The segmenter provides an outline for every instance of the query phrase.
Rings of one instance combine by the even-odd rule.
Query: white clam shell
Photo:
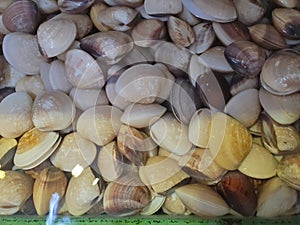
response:
[[[3,54],[5,58],[9,63],[11,65],[18,71],[27,74],[32,75],[39,74],[40,68],[40,64],[46,61],[40,53],[36,36],[29,34],[18,32],[14,32],[4,36],[2,48],[3,50]]]
[[[150,126],[157,120],[166,112],[166,108],[165,107],[155,103],[146,105],[144,104],[140,104],[136,103],[138,104],[132,104],[127,107],[121,117],[121,121],[126,124],[133,127],[138,128],[142,128]]]
[[[65,66],[63,62],[59,60],[55,60],[51,62],[49,70],[49,78],[50,84],[53,90],[61,91],[65,93],[69,93],[72,87],[72,86],[68,80],[67,79],[66,75]]]
[[[120,128],[121,124],[120,118],[122,114],[120,110],[115,107],[107,105],[99,105],[101,106],[96,106],[88,109],[82,113],[78,119],[77,124],[77,129],[78,133],[89,140],[93,141],[95,144],[103,146],[107,144],[113,140],[116,136]]]
[[[70,20],[62,19],[59,19],[55,20],[48,20],[40,25],[37,31],[37,37],[42,53],[48,58],[56,56],[62,53],[68,49],[71,45],[75,39],[76,35],[76,25]]]
[[[45,131],[61,130],[66,128],[72,123],[75,116],[76,110],[71,98],[63,92],[57,91],[47,91],[40,95],[35,98],[32,109],[32,120],[34,125],[39,129]]]
[[[100,88],[104,86],[104,76],[102,70],[95,60],[89,54],[82,50],[76,49],[72,49],[67,52],[66,57],[65,66],[67,78],[70,83],[74,86],[80,88]]]

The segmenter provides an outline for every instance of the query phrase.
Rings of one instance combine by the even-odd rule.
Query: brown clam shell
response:
[[[11,4],[4,10],[2,19],[4,25],[9,31],[14,32],[18,32],[31,33],[31,34],[35,33],[40,21],[39,9],[36,3],[32,1],[28,0],[18,0],[20,1],[16,1]]]
[[[246,77],[251,78],[256,76],[260,73],[261,69],[264,64],[266,57],[264,49],[249,41],[237,41],[227,46],[224,53],[227,60],[233,69],[237,72]]]
[[[254,214],[256,210],[257,202],[257,198],[255,192],[254,185],[247,176],[243,174],[238,171],[231,171],[224,175],[218,185],[218,190],[221,194],[230,207],[239,213],[245,216],[250,216]]]
[[[57,3],[59,8],[62,12],[69,13],[78,13],[82,12],[86,9],[90,7],[95,1],[96,0],[84,0],[86,1],[78,0],[58,0]]]

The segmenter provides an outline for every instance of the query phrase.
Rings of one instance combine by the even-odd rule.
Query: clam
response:
[[[195,33],[195,41],[189,48],[190,51],[194,54],[200,54],[209,49],[215,40],[216,35],[212,27],[211,23],[206,22],[202,23],[199,23],[192,27]]]
[[[260,78],[262,86],[268,91],[276,95],[285,95],[294,93],[300,91],[299,84],[300,72],[299,68],[300,60],[300,54],[296,51],[287,49],[285,50],[277,51],[267,59],[262,69]]]
[[[59,91],[47,91],[36,97],[33,104],[32,109],[32,120],[34,125],[39,129],[44,131],[61,130],[66,128],[74,121],[76,109],[70,97],[64,93]]]
[[[40,18],[39,17],[39,9],[36,3],[32,1],[28,0],[20,0],[14,2],[7,7],[4,11],[2,15],[3,24],[9,31],[14,32],[19,32],[30,33],[32,34],[36,32],[37,26],[38,28]]]
[[[221,181],[218,184],[218,189],[221,194],[225,200],[231,208],[244,216],[250,216],[255,214],[257,203],[257,198],[253,184],[247,176],[243,174],[238,171],[230,171],[222,177]]]
[[[31,119],[32,107],[33,102],[30,96],[25,92],[16,92],[7,96],[1,101],[0,106],[0,133],[2,137],[11,138],[15,138],[20,136],[27,131],[32,128],[33,124]]]
[[[44,169],[37,178],[34,183],[33,190],[33,199],[34,205],[38,215],[42,216],[47,214],[49,209],[49,204],[53,194],[58,192],[60,200],[65,193],[67,185],[67,179],[64,173],[55,167],[50,167],[45,169]]]
[[[83,12],[83,11],[91,6],[95,1],[96,0],[77,1],[79,0],[58,0],[57,3],[58,6],[61,11],[67,13],[79,13]]]
[[[213,22],[212,25],[214,31],[219,40],[226,46],[236,41],[249,41],[250,39],[249,31],[247,27],[242,23],[238,21],[233,21],[235,22],[223,23]]]
[[[70,20],[64,19],[55,19],[51,20],[48,20],[42,23],[39,27],[37,31],[37,37],[41,52],[45,56],[49,58],[56,56],[62,53],[68,49],[71,45],[75,39],[77,30],[75,23]]]
[[[70,180],[66,191],[65,198],[66,203],[68,211],[71,215],[78,216],[82,215],[88,211],[101,199],[100,192],[101,191],[98,183],[99,178],[97,179],[90,168],[88,167],[81,172],[78,176],[73,176]]]
[[[186,207],[183,203],[179,198],[176,192],[170,193],[172,194],[167,195],[164,203],[162,207],[163,212],[169,215],[190,215],[191,213]]]
[[[117,31],[108,31],[106,32],[100,32],[84,37],[80,42],[80,48],[86,51],[96,58],[98,61],[103,62],[110,64],[114,64],[120,61],[126,54],[132,50],[133,46],[133,42],[130,36],[124,33]]]
[[[74,87],[81,88],[100,88],[104,86],[105,80],[102,70],[95,60],[86,52],[82,50],[78,49],[72,49],[67,52],[66,56],[65,67],[67,79]]]
[[[57,4],[57,0],[33,0],[38,6],[39,9],[41,13],[45,14],[49,14],[54,13],[58,11],[59,11],[58,5]]]
[[[288,186],[282,181],[277,176],[267,181],[261,188],[258,194],[258,198],[257,211],[256,215],[260,217],[275,217],[283,215],[290,209],[291,209],[297,200],[297,191],[293,189]]]
[[[257,89],[247,89],[245,90],[240,92],[231,98],[226,105],[224,109],[224,112],[236,119],[247,127],[249,127],[253,125],[259,117],[261,110],[261,108],[259,100],[259,93]]]
[[[299,10],[293,9],[281,8],[277,8],[272,11],[272,20],[274,25],[279,32],[285,37],[292,39],[299,39],[300,37],[299,27],[300,25],[300,14]]]
[[[149,104],[141,104],[135,103],[128,106],[123,113],[121,117],[121,122],[130,126],[137,128],[142,128],[150,126],[156,121],[166,112],[166,108],[163,106],[155,103]]]
[[[0,147],[1,145],[0,152],[0,169],[5,170],[11,169],[13,166],[13,158],[16,152],[17,140],[13,138],[2,138],[4,137],[0,138]]]
[[[151,197],[150,191],[148,189],[140,180],[136,174],[124,176],[119,179],[113,182],[109,183],[104,193],[103,202],[104,206],[104,210],[108,215],[113,216],[127,216],[136,214],[140,212],[150,203]]]
[[[179,166],[183,168],[181,169],[184,171],[192,177],[196,178],[196,179],[202,183],[212,184],[218,182],[222,177],[225,173],[227,171],[223,169],[216,164],[210,153],[208,149],[204,149],[196,148],[195,149],[183,156],[179,159]]]
[[[188,127],[185,125],[176,120],[171,114],[167,113],[155,122],[150,128],[150,134],[155,143],[162,147],[171,152],[179,155],[183,155],[190,151],[192,147],[192,143],[189,141],[188,136]]]
[[[163,74],[161,70],[152,65],[148,64],[139,64],[131,67],[125,70],[116,82],[115,89],[118,95],[120,95],[128,101],[135,103],[141,103],[146,104],[153,103],[159,95],[162,88],[162,83],[161,81],[165,79]]]
[[[97,165],[101,175],[105,181],[114,181],[116,180],[122,175],[124,166],[123,160],[123,156],[119,151],[117,145],[118,144],[114,141],[106,145],[101,148],[97,159]]]
[[[72,21],[76,26],[76,39],[81,39],[85,36],[92,30],[93,26],[93,24],[89,16],[88,15],[80,14],[73,14],[61,13],[50,19],[56,20],[54,19],[64,19]]]
[[[300,117],[300,93],[298,92],[288,95],[281,96],[272,94],[265,90],[266,89],[260,88],[259,93],[260,102],[262,106],[265,111],[272,119],[281,124],[285,124],[286,125],[291,124],[298,120]]]
[[[116,137],[121,125],[120,116],[121,118],[122,113],[119,109],[113,106],[105,105],[98,106],[92,107],[82,113],[78,119],[77,124],[77,130],[79,134],[98,145],[104,146],[109,143]]]
[[[72,88],[70,92],[70,95],[76,107],[81,110],[84,111],[91,107],[99,105],[107,105],[109,102],[106,95],[105,91],[101,89],[102,90],[97,89],[93,89],[87,88],[89,89]]]
[[[188,179],[189,175],[182,171],[180,167],[177,162],[173,159],[167,157],[161,156],[155,156],[148,159],[146,165],[139,168],[139,174],[140,178],[144,184],[150,187],[156,193],[162,193],[166,192],[175,186]]]
[[[161,0],[144,0],[144,5],[146,13],[150,15],[158,15],[173,14],[177,14],[181,12],[182,10],[182,4],[180,0],[173,0],[172,2],[168,2]]]
[[[227,204],[218,193],[214,191],[211,187],[201,184],[188,184],[183,186],[176,189],[175,192],[179,198],[183,203],[186,207],[189,210],[193,213],[198,216],[212,217],[224,215],[229,212],[229,207]]]
[[[34,98],[38,95],[43,94],[41,93],[45,92],[45,88],[42,80],[40,76],[38,75],[34,75],[32,76],[27,76],[18,81],[15,87],[16,92],[25,92],[29,94],[32,98]]]
[[[278,32],[274,26],[267,24],[256,24],[248,28],[250,29],[249,30],[251,38],[251,39],[259,45],[267,49],[282,49],[286,47],[286,43],[282,35]]]
[[[251,135],[245,126],[235,119],[221,112],[216,112],[212,117],[211,121],[210,136],[208,144],[208,147],[216,163],[221,167],[228,170],[233,170],[237,169],[242,162],[246,157],[251,150],[252,142],[252,137]]]
[[[178,18],[174,16],[170,16],[167,23],[168,32],[172,41],[177,45],[180,46],[187,47],[194,43],[195,39],[195,33],[191,26],[185,21]]]
[[[1,171],[2,175],[0,181],[0,186],[1,190],[0,195],[0,215],[11,215],[17,213],[25,202],[29,199],[32,194],[33,186],[33,180],[30,176],[19,171]]]
[[[105,8],[99,12],[98,17],[98,19],[101,23],[115,31],[126,31],[130,29],[132,29],[133,25],[135,24],[138,17],[138,11],[132,8],[125,6],[114,6],[106,8]]]
[[[244,174],[250,177],[258,179],[266,179],[275,176],[276,172],[276,168],[278,163],[276,159],[274,157],[267,149],[260,145],[255,143],[253,143],[252,147],[249,153],[243,161],[239,167],[238,170]]]
[[[209,67],[211,70],[223,73],[228,73],[233,72],[233,69],[229,64],[226,59],[224,55],[225,47],[221,46],[216,46],[210,48],[204,52],[199,56],[201,60],[205,63],[205,65]]]
[[[91,7],[90,10],[90,18],[92,21],[94,26],[100,31],[109,31],[110,29],[109,27],[105,25],[99,20],[98,16],[101,12],[103,10],[107,8],[108,7],[105,3],[96,1]]]
[[[20,139],[17,146],[17,150],[14,159],[14,164],[18,167],[27,170],[35,167],[40,164],[48,158],[55,151],[59,144],[61,140],[58,133],[54,132],[43,132],[37,129],[38,128],[33,128],[25,133]]]
[[[266,8],[262,3],[261,1],[255,0],[233,0],[233,2],[237,12],[237,16],[238,20],[244,24],[249,25],[253,24],[262,18],[266,12]]]
[[[248,78],[257,77],[260,72],[263,66],[266,59],[266,55],[265,54],[264,49],[249,41],[236,41],[226,47],[224,54],[231,67],[237,72],[244,76]]]
[[[9,63],[11,65],[18,71],[30,75],[34,75],[39,74],[40,70],[40,64],[46,61],[40,53],[36,36],[30,34],[19,32],[14,32],[4,36],[2,48],[4,57]]]
[[[166,35],[166,27],[164,23],[160,20],[156,19],[150,19],[146,20],[143,20],[138,23],[132,30],[131,35],[133,40],[136,45],[143,47],[149,47],[159,41],[164,39]]]
[[[179,121],[184,123],[184,124],[188,125],[193,115],[200,106],[201,105],[201,101],[197,98],[196,94],[196,90],[189,81],[190,80],[185,79],[177,78],[172,88],[169,98],[169,103],[170,101],[172,111],[174,115]]]
[[[51,156],[51,162],[55,167],[67,172],[72,172],[75,166],[79,165],[84,168],[90,166],[96,157],[96,152],[97,152],[95,144],[88,140],[84,138],[76,132],[73,132],[66,135],[57,149]]]
[[[299,192],[300,188],[300,178],[299,174],[300,160],[300,155],[298,154],[291,154],[293,155],[288,155],[284,156],[282,160],[279,163],[277,169],[277,173],[278,177],[282,180],[288,185],[292,188],[298,190]]]
[[[151,193],[151,199],[150,203],[146,206],[140,214],[142,215],[146,215],[147,216],[152,215],[158,211],[159,210],[160,210],[166,199],[166,196],[154,194],[155,193]]]
[[[212,0],[208,2],[203,0],[183,0],[182,2],[184,6],[185,7],[193,14],[197,17],[207,20],[218,22],[225,22],[223,23],[234,21],[237,17],[237,13],[232,1],[228,0]]]
[[[58,60],[55,60],[51,62],[49,70],[49,81],[53,91],[54,90],[55,90],[63,92],[68,94],[70,91],[72,87],[71,83],[67,80],[66,70],[65,69],[65,65],[62,61]]]

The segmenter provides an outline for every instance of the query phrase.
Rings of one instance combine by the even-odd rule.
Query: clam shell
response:
[[[33,186],[33,180],[30,176],[19,171],[1,171],[5,174],[4,175],[3,179],[0,179],[0,186],[1,190],[0,195],[0,215],[11,215],[17,213],[20,209],[20,208],[32,194]]]
[[[80,48],[86,51],[96,58],[98,61],[103,62],[110,64],[114,64],[118,62],[128,53],[132,50],[133,46],[133,41],[131,37],[127,34],[122,32],[116,31],[109,31],[105,32],[100,32],[84,37],[80,42]]]
[[[95,1],[96,0],[77,1],[79,0],[58,0],[57,3],[57,4],[59,8],[62,12],[71,13],[78,13],[82,12],[86,9],[90,7]]]
[[[258,179],[265,179],[273,177],[276,173],[276,169],[278,162],[268,150],[262,146],[259,145],[255,143],[253,143],[252,147],[249,153],[246,157],[241,164],[238,169],[240,171],[244,174],[250,177]]]
[[[2,15],[3,24],[9,31],[14,32],[35,33],[36,30],[39,24],[39,9],[36,3],[32,1],[26,0],[20,0],[22,1],[18,1],[14,2],[7,7],[4,11]]]
[[[294,154],[292,155],[288,155],[284,156],[282,160],[280,160],[280,161],[277,168],[277,173],[278,177],[282,180],[288,185],[292,188],[298,190],[299,192],[300,188],[300,178],[299,174],[300,160],[300,155],[298,154]]]
[[[32,75],[39,74],[40,70],[40,64],[46,61],[40,53],[36,36],[24,33],[18,32],[15,32],[5,35],[2,46],[3,54],[5,58],[16,70],[25,74]]]
[[[136,214],[140,212],[150,203],[151,197],[150,191],[146,187],[135,174],[131,175],[127,175],[122,177],[116,181],[109,183],[104,193],[103,201],[104,207],[104,211],[110,216],[127,216]]]
[[[44,131],[61,130],[67,128],[73,121],[75,117],[76,109],[70,97],[62,92],[58,91],[47,91],[36,97],[33,104],[32,109],[32,120],[34,125],[39,129]]]
[[[74,87],[81,88],[100,88],[104,86],[105,80],[102,70],[95,60],[86,52],[82,50],[78,49],[72,49],[67,52],[66,57],[65,65],[66,75],[68,80]]]
[[[92,208],[98,201],[100,197],[100,190],[97,180],[92,171],[89,167],[82,171],[82,173],[78,176],[73,176],[70,180],[66,192],[65,199],[68,210],[69,213],[74,216],[78,216],[82,215]]]
[[[194,43],[195,39],[195,33],[191,26],[185,21],[173,16],[170,16],[167,23],[168,32],[172,41],[177,45],[180,46],[187,47]]]
[[[18,167],[24,169],[24,170],[33,168],[40,164],[44,161],[55,151],[61,140],[58,133],[54,132],[43,132],[37,129],[38,128],[33,128],[25,133],[20,139],[18,143],[17,150],[14,159],[14,164]]]
[[[155,156],[149,158],[144,166],[139,168],[139,174],[140,178],[144,184],[151,187],[155,193],[163,193],[169,190],[176,185],[185,180],[190,176],[183,171],[182,171],[180,167],[176,161],[170,158],[162,156]],[[160,172],[164,170],[164,173]]]
[[[250,36],[248,28],[242,23],[238,21],[233,21],[235,22],[223,23],[213,22],[212,25],[214,31],[219,40],[225,45],[227,46],[236,41],[248,41],[250,40]]]
[[[131,33],[132,38],[135,44],[142,47],[149,47],[154,44],[160,40],[164,39],[166,35],[166,28],[165,24],[161,21],[157,19],[149,19],[147,20],[143,20],[136,25],[133,29]]]
[[[188,127],[185,125],[176,120],[171,114],[167,113],[154,123],[150,128],[150,134],[155,143],[162,147],[171,152],[179,155],[183,155],[187,153],[192,147],[192,143],[188,140]]]
[[[64,171],[69,172],[73,170],[75,166],[79,165],[85,169],[90,166],[96,157],[96,148],[95,144],[88,140],[84,138],[76,132],[73,132],[66,135],[63,139],[60,145],[55,152],[51,156],[51,161],[54,166]]]
[[[106,94],[101,88],[101,90],[97,89],[88,89],[72,88],[70,94],[71,98],[72,98],[74,103],[77,108],[83,111],[84,111],[91,107],[99,105],[105,105],[109,104]]]
[[[300,25],[300,14],[299,10],[293,9],[281,8],[277,8],[272,11],[272,20],[274,25],[281,34],[285,37],[292,39],[299,39],[300,37],[299,27]]]
[[[59,199],[61,199],[65,193],[67,185],[67,179],[64,173],[58,169],[54,167],[51,167],[44,169],[37,178],[34,183],[33,190],[33,199],[34,205],[38,215],[42,216],[47,214],[49,210],[49,204],[53,194],[57,193],[58,195],[59,193]]]
[[[98,145],[105,145],[109,143],[116,137],[121,125],[120,116],[121,118],[122,112],[115,107],[107,105],[99,105],[101,106],[96,106],[88,109],[82,113],[78,119],[77,124],[77,130],[79,134]]]
[[[218,189],[221,194],[225,200],[231,208],[244,216],[250,216],[255,214],[257,203],[257,198],[254,186],[250,179],[245,175],[237,171],[231,171],[225,174],[221,180],[218,184]]]
[[[225,0],[212,0],[208,2],[203,0],[183,0],[182,2],[184,6],[185,7],[193,14],[197,17],[207,20],[218,22],[229,22],[234,21],[237,17],[236,9],[235,8],[232,2],[233,1]]]
[[[160,195],[152,194],[151,198],[152,197],[150,202],[148,206],[146,206],[140,214],[146,216],[152,215],[157,212],[161,208],[164,203],[166,199],[166,196]]]
[[[146,104],[153,103],[159,95],[160,91],[162,87],[161,81],[165,79],[165,77],[161,70],[152,65],[148,64],[139,64],[135,65],[124,71],[117,81],[115,87],[115,91],[124,98],[128,101],[135,103],[141,103]]]
[[[182,201],[181,201],[176,193],[177,192],[170,193],[172,194],[167,195],[164,203],[162,207],[163,212],[169,215],[188,215],[192,213],[185,207],[185,206]]]
[[[15,87],[16,92],[25,92],[29,94],[33,99],[38,95],[43,94],[41,93],[45,92],[45,88],[42,80],[40,76],[38,75],[34,75],[32,76],[26,76],[17,82],[16,86]]]
[[[9,95],[2,100],[0,104],[0,136],[8,138],[15,138],[20,136],[27,131],[33,127],[33,124],[31,118],[32,108],[33,102],[30,96],[25,92],[16,92]]]
[[[260,72],[265,62],[266,57],[265,53],[263,49],[252,42],[248,41],[236,41],[226,47],[224,54],[228,62],[233,69],[238,73],[248,78],[257,77]]]
[[[92,21],[94,26],[100,31],[109,31],[110,29],[109,27],[105,25],[99,20],[98,16],[101,12],[103,10],[107,8],[108,7],[105,3],[96,1],[91,7],[90,12],[90,18]]]
[[[278,32],[274,26],[267,24],[257,24],[250,27],[249,28],[251,39],[259,45],[267,49],[282,49],[286,47],[286,43],[282,35]]]
[[[171,2],[167,2],[159,0],[145,0],[144,3],[145,10],[147,14],[151,15],[155,15],[176,14],[180,13],[182,10],[182,4],[180,0],[174,0]]]
[[[211,123],[210,136],[208,144],[208,147],[216,163],[221,167],[228,170],[233,170],[237,169],[242,162],[246,157],[251,150],[252,142],[252,137],[246,127],[236,120],[229,116],[220,112],[218,112],[212,116]]]
[[[274,94],[279,95],[284,95],[291,94],[300,90],[299,85],[300,87],[300,72],[299,68],[300,62],[300,54],[296,51],[286,49],[288,50],[283,50],[276,52],[267,59],[262,69],[260,79],[263,87],[268,91]]]
[[[45,14],[49,14],[54,13],[58,11],[59,11],[58,5],[57,4],[57,0],[33,0],[38,6],[38,7],[41,12],[41,13]]]
[[[183,186],[176,189],[175,192],[179,198],[187,208],[193,213],[198,216],[212,217],[224,215],[229,212],[229,208],[227,204],[218,193],[208,186],[201,184],[189,184]]]
[[[230,81],[230,92],[232,96],[233,96],[242,91],[248,89],[257,89],[259,85],[259,81],[258,77],[253,78],[249,79],[238,75],[233,75],[232,79]]]
[[[62,61],[59,60],[55,60],[51,62],[49,70],[49,80],[52,90],[55,90],[63,92],[68,94],[70,91],[72,87],[71,83],[67,80],[65,65]]]
[[[262,88],[259,90],[259,94],[260,102],[262,106],[266,112],[272,119],[281,124],[291,124],[298,120],[300,117],[300,93],[298,92],[289,95],[281,96],[272,94],[266,91],[266,90]]]
[[[106,145],[101,148],[97,159],[97,165],[101,175],[106,181],[114,181],[118,179],[122,174],[124,165],[123,160],[123,156],[119,151],[117,147],[117,143],[114,141]]]
[[[56,56],[62,53],[68,49],[71,45],[75,39],[77,29],[75,23],[70,20],[64,19],[56,19],[54,20],[48,20],[40,25],[37,31],[37,37],[41,52],[45,56],[49,58]]]
[[[259,94],[258,90],[254,89],[247,89],[245,90],[240,92],[231,98],[226,105],[224,109],[224,112],[236,119],[247,127],[249,127],[253,125],[259,117],[261,110],[261,108],[259,98]]]
[[[166,108],[165,107],[155,103],[144,105],[146,104],[140,104],[136,103],[128,106],[123,113],[121,117],[121,122],[130,126],[137,128],[142,128],[150,126],[156,121],[166,112]]]
[[[194,54],[200,54],[209,49],[215,40],[216,35],[212,27],[211,23],[205,22],[203,23],[198,23],[197,25],[193,26],[193,29],[195,33],[195,41],[189,48],[190,51]]]

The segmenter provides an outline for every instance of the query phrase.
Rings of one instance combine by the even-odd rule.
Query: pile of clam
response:
[[[149,215],[156,213],[210,217],[226,215],[272,217],[297,214],[300,210],[300,72],[300,0],[85,0],[0,0],[0,9],[0,140],[0,216],[18,213],[43,216],[49,212],[49,203],[55,193],[59,198],[58,214],[80,215],[105,213],[110,216]]]

